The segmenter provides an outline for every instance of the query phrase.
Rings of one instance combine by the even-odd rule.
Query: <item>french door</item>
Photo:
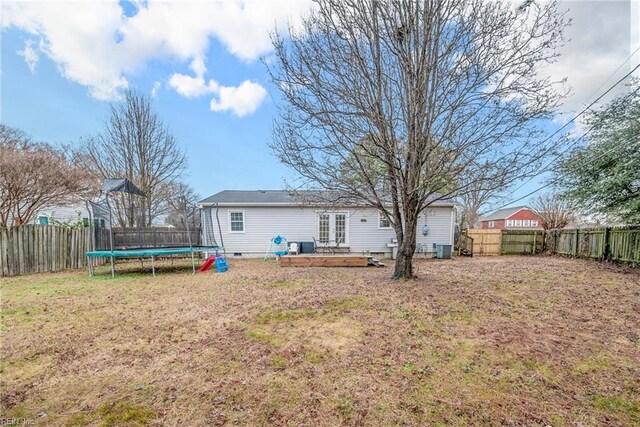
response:
[[[328,246],[343,246],[348,244],[348,217],[347,213],[341,212],[323,212],[317,214],[317,237],[319,245]]]

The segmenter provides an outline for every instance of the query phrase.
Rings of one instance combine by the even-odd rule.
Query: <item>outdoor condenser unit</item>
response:
[[[446,244],[436,244],[436,257],[440,259],[450,259],[452,255],[452,245]]]

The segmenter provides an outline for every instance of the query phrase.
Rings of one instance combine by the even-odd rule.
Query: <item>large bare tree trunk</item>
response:
[[[393,278],[398,279],[402,278],[411,279],[415,277],[413,270],[413,258],[416,251],[417,223],[417,216],[412,219],[409,214],[405,223],[405,226],[401,234],[402,240],[398,239],[398,251],[394,269]]]

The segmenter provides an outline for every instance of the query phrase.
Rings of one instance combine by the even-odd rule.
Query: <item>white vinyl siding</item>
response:
[[[37,224],[40,223],[40,217],[46,217],[49,224],[52,223],[51,219],[64,223],[75,224],[79,221],[88,220],[90,216],[85,204],[83,203],[77,203],[79,204],[67,206],[58,206],[46,208],[39,211],[33,222]],[[92,213],[91,217],[93,221],[102,227],[109,228],[109,220],[108,216],[104,217],[99,215],[97,216]]]
[[[227,254],[240,253],[244,256],[263,256],[269,245],[270,239],[279,234],[286,238],[288,242],[313,242],[313,238],[319,239],[319,215],[324,214],[315,208],[283,207],[250,207],[219,207],[220,227],[223,233],[223,239]],[[351,253],[381,253],[390,254],[391,249],[387,245],[396,237],[393,228],[379,229],[379,213],[377,209],[369,208],[350,208],[333,214],[345,215],[345,243],[340,246],[349,246]],[[416,241],[420,248],[431,250],[433,243],[444,244],[453,244],[453,229],[455,222],[453,207],[432,207],[420,215],[418,221],[418,233]],[[215,209],[206,207],[203,214],[207,216],[206,225],[211,220],[213,226],[205,227],[205,244],[214,243],[208,235],[213,227],[216,241],[220,245],[220,238],[216,221]],[[244,233],[230,232],[230,212],[243,212]],[[429,230],[426,236],[421,235],[425,221]],[[334,240],[336,236],[329,235],[329,240]],[[336,227],[335,235],[339,233],[339,227]]]

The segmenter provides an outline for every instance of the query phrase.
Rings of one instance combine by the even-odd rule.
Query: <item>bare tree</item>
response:
[[[33,142],[23,131],[0,124],[0,227],[6,227],[10,225],[19,225],[31,222],[40,210],[47,207],[78,201],[95,190],[95,182],[90,174],[73,163],[63,151],[44,143]]]
[[[196,204],[200,198],[196,192],[187,184],[179,182],[172,185],[170,189],[170,195],[168,199],[168,205],[166,222],[169,224],[179,228],[186,228],[187,224],[192,231],[200,227],[200,217]]]
[[[274,34],[275,60],[267,65],[272,79],[284,96],[275,125],[272,147],[282,162],[300,173],[304,188],[330,190],[334,203],[355,200],[378,209],[389,217],[399,245],[393,278],[413,278],[412,260],[416,247],[417,215],[437,200],[467,194],[476,182],[489,192],[510,179],[530,173],[549,148],[541,143],[543,132],[537,124],[555,110],[564,95],[555,89],[559,83],[540,77],[538,68],[554,60],[565,23],[553,2],[540,4],[530,1],[517,8],[509,3],[483,0],[384,1],[352,0],[316,0],[314,9],[303,22],[300,30],[291,28],[287,38]]]
[[[179,178],[186,166],[186,159],[176,140],[169,130],[160,120],[152,108],[150,99],[131,90],[126,90],[123,102],[112,104],[109,117],[104,124],[104,129],[98,135],[83,142],[79,155],[91,170],[95,170],[102,178],[127,178],[135,184],[147,195],[143,198],[128,194],[114,196],[114,214],[119,226],[150,226],[154,219],[165,212],[170,188]]]
[[[545,230],[562,229],[575,219],[575,214],[568,200],[556,193],[550,193],[540,196],[535,199],[532,204],[532,207],[541,218],[541,225]]]
[[[459,182],[466,190],[459,195],[460,202],[462,206],[461,216],[459,222],[461,228],[476,228],[480,226],[484,208],[490,203],[502,199],[501,194],[504,193],[509,184],[506,180],[508,177],[503,175],[502,177],[496,176],[497,182],[488,182],[482,179],[478,180],[475,176],[470,176],[463,173],[459,178]],[[488,164],[484,168],[492,169],[492,165]]]

